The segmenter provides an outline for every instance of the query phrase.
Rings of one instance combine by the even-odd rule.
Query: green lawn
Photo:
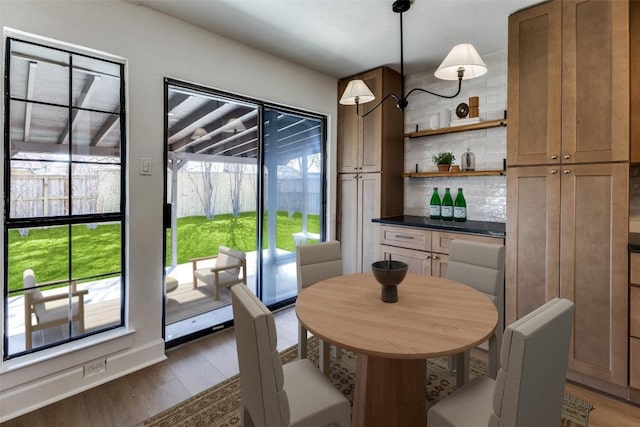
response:
[[[217,215],[214,220],[209,220],[202,216],[185,217],[178,219],[178,264],[189,262],[191,258],[217,254],[218,245],[228,246],[246,252],[256,250],[256,243],[257,237],[255,212],[249,213],[243,213],[236,217],[231,214]],[[292,234],[302,230],[302,215],[298,212],[289,220],[286,212],[277,212],[277,225],[276,246],[281,249],[291,251],[295,248]],[[316,233],[320,233],[319,215],[308,215],[307,220],[307,231]],[[166,265],[170,265],[170,253],[167,253]],[[167,230],[167,242],[170,243],[170,232]],[[265,240],[267,235],[265,223]]]
[[[17,230],[9,230],[9,290],[18,290],[22,288],[22,272],[29,267],[34,270],[38,282],[66,279],[69,275],[68,254],[69,227],[61,226],[29,230],[29,235],[25,237],[20,236]],[[231,214],[217,215],[215,219],[209,220],[202,216],[185,217],[178,219],[178,263],[187,263],[190,258],[217,254],[217,246],[222,245],[232,247],[244,251],[254,251],[256,247],[256,216],[254,211],[235,217]],[[71,277],[89,277],[110,272],[120,272],[120,241],[121,231],[119,225],[103,224],[94,229],[90,229],[83,225],[71,227],[71,237],[73,244],[73,263]],[[292,234],[302,230],[302,215],[297,213],[289,220],[286,212],[278,212],[276,244],[279,249],[294,251],[294,243]],[[319,215],[310,215],[307,219],[309,232],[320,233]],[[170,262],[169,252],[167,258],[167,266]],[[171,235],[167,231],[168,243]]]

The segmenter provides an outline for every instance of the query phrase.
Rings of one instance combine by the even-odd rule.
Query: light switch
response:
[[[139,174],[142,175],[152,175],[152,159],[150,158],[142,157],[144,158],[140,158],[139,167]]]

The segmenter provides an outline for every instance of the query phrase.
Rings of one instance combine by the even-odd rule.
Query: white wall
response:
[[[489,71],[483,76],[475,79],[463,81],[461,94],[454,99],[445,99],[422,93],[415,93],[408,99],[409,104],[405,111],[405,132],[414,132],[417,124],[420,130],[429,129],[430,118],[441,110],[447,108],[452,110],[452,116],[455,117],[455,107],[462,102],[468,103],[469,96],[478,96],[481,119],[494,118],[502,118],[502,113],[506,108],[507,84],[507,49],[482,56]],[[467,216],[469,220],[506,222],[506,178],[499,177],[419,178],[404,178],[404,215],[427,215],[429,201],[434,187],[438,187],[441,198],[445,187],[450,187],[454,198],[458,187],[463,188],[467,205]],[[412,139],[405,138],[405,172],[413,172],[417,162],[420,172],[437,171],[431,157],[438,152],[449,151],[456,155],[455,163],[460,164],[461,156],[468,146],[475,155],[477,170],[494,170],[503,168],[503,158],[506,158],[506,128],[494,128],[490,129],[456,133]],[[438,80],[433,75],[433,70],[406,77],[407,91],[414,87],[424,88],[444,95],[456,93],[457,82]]]
[[[128,159],[129,163],[127,232],[129,245],[128,258],[128,323],[131,334],[111,341],[82,348],[82,343],[65,346],[67,353],[57,356],[42,351],[37,355],[0,364],[0,422],[140,368],[163,358],[162,325],[162,218],[163,186],[163,78],[167,76],[239,94],[327,115],[329,128],[329,176],[335,175],[335,150],[336,80],[244,46],[145,8],[118,1],[0,1],[0,25],[124,57],[128,60],[127,96],[128,102]],[[82,379],[82,364],[99,358],[107,358],[107,373]],[[329,235],[334,236],[335,198],[335,180],[330,180],[328,216],[331,220]],[[153,164],[153,176],[138,175],[136,169],[139,157],[151,157]]]

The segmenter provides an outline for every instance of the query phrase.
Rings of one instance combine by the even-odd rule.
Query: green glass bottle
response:
[[[445,194],[442,200],[441,215],[441,220],[453,220],[453,209],[454,211],[453,200],[449,188],[445,188]]]
[[[439,196],[437,187],[435,187],[430,201],[429,208],[429,215],[431,219],[440,219],[441,215],[441,200]]]
[[[454,220],[462,222],[466,220],[467,215],[466,208],[466,201],[463,194],[462,188],[458,188],[458,191],[455,199],[454,206]]]

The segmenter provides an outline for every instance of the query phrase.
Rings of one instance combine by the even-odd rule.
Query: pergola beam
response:
[[[35,89],[35,82],[38,63],[34,61],[29,61],[28,73],[27,82],[27,87],[26,100],[33,100]],[[32,112],[33,104],[28,101],[25,106],[24,133],[24,141],[29,141],[30,137],[31,123]]]
[[[85,106],[90,99],[95,90],[97,85],[96,83],[100,80],[100,76],[88,74],[82,90],[76,107],[80,108]],[[69,140],[69,134],[74,130],[78,123],[80,115],[84,111],[74,108],[72,114],[71,126],[66,126],[66,130],[59,138],[58,144],[68,144]]]

